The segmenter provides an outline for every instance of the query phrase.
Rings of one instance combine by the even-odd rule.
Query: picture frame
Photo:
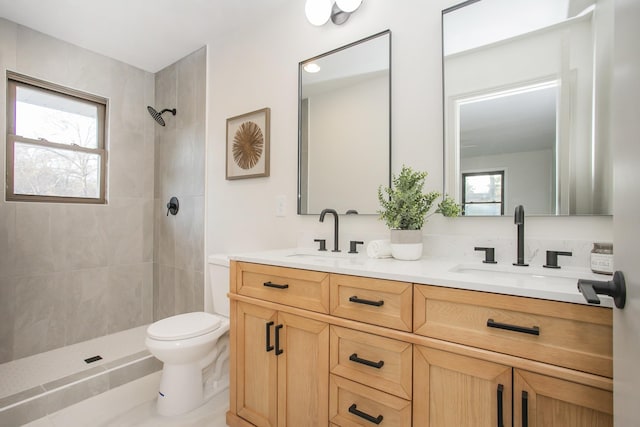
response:
[[[268,177],[270,173],[269,163],[270,141],[270,108],[264,108],[233,117],[227,119],[226,134],[226,179],[231,180],[261,177]]]

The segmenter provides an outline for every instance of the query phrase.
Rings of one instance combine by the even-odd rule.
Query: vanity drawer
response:
[[[344,275],[332,274],[330,280],[330,311],[332,315],[405,331],[411,331],[412,320],[412,287],[411,283]]]
[[[422,335],[504,353],[612,378],[612,309],[606,308],[512,296],[423,285],[415,285],[414,306],[414,333]]]
[[[411,402],[335,375],[330,375],[329,419],[331,423],[340,426],[369,426],[376,425],[392,427],[411,427]]]
[[[329,273],[272,266],[257,264],[238,262],[235,268],[237,293],[242,295],[323,313],[329,313]]]
[[[330,369],[331,373],[365,384],[406,399],[411,399],[412,393],[412,344],[396,340],[341,327],[331,326],[330,333]]]

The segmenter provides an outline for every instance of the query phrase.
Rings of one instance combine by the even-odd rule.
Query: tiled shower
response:
[[[89,205],[37,203],[7,203],[0,197],[0,363],[5,362],[149,323],[168,315],[202,308],[204,275],[203,230],[204,202],[204,107],[206,49],[202,48],[156,74],[150,73],[50,37],[0,18],[0,67],[109,98],[108,177],[108,205]],[[167,118],[167,126],[163,129],[148,115],[146,105],[177,108],[177,116]],[[166,203],[172,195],[179,197],[181,206],[178,216],[166,216]],[[4,177],[5,151],[3,143],[0,152],[0,172]],[[6,99],[6,83],[0,85],[0,99]],[[0,105],[0,117],[7,117],[3,101]],[[0,123],[0,133],[7,133],[4,118]]]

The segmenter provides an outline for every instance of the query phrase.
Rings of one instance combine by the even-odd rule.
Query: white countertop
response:
[[[424,257],[415,261],[403,261],[390,258],[375,259],[367,257],[365,253],[351,254],[345,253],[319,252],[312,249],[286,249],[278,250],[236,254],[230,255],[231,260],[334,273],[369,277],[487,292],[582,304],[588,304],[577,288],[577,278],[604,281],[610,281],[613,276],[596,274],[587,269],[564,267],[560,269],[550,269],[540,266],[518,267],[508,264],[484,264],[480,261],[473,262],[461,261],[449,258]],[[599,295],[602,307],[613,307],[613,301],[611,297]]]

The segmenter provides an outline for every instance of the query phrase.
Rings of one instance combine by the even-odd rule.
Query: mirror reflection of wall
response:
[[[531,215],[552,215],[611,214],[611,195],[612,182],[609,137],[609,119],[607,110],[611,72],[610,55],[613,27],[608,0],[481,0],[467,2],[443,11],[443,49],[445,124],[445,191],[464,204],[464,215],[511,215],[515,206],[522,204]],[[500,180],[491,174],[502,172]]]
[[[390,31],[385,32],[300,63],[299,134],[299,179],[298,214],[318,214],[325,208],[335,208],[341,215],[351,210],[361,214],[375,214],[378,208],[377,189],[379,185],[389,185],[390,169]],[[306,70],[310,64],[315,64],[310,72]]]

